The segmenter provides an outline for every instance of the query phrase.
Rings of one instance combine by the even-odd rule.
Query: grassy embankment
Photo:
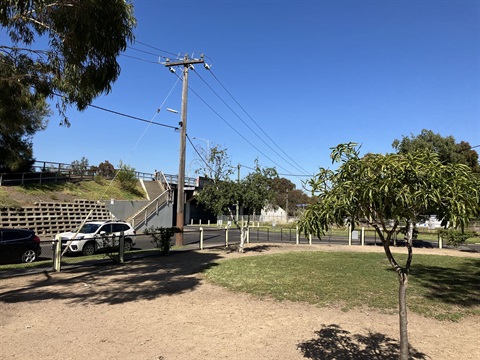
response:
[[[69,202],[75,199],[98,200],[107,200],[113,198],[119,200],[141,200],[145,199],[143,189],[139,186],[133,190],[123,190],[118,181],[111,181],[99,178],[94,181],[84,181],[73,183],[58,183],[36,184],[29,184],[21,186],[6,186],[0,187],[0,207],[19,207],[31,205],[38,201],[48,201]]]

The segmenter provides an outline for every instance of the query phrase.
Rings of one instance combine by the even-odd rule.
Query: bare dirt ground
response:
[[[398,316],[365,309],[343,311],[338,307],[320,308],[303,303],[281,302],[232,292],[205,281],[199,271],[206,265],[219,260],[239,256],[257,256],[282,251],[312,250],[327,251],[365,250],[359,247],[311,246],[297,246],[287,245],[261,246],[255,244],[243,255],[218,249],[199,251],[177,252],[168,257],[139,259],[120,266],[100,266],[71,270],[56,274],[44,274],[0,280],[0,359],[142,359],[146,360],[205,359],[395,359],[398,334]],[[423,354],[411,357],[429,359],[480,359],[480,317],[469,317],[457,323],[437,321],[409,312],[409,340],[415,350]],[[427,249],[415,249],[415,253],[438,253],[449,255],[480,257],[480,255],[449,250]],[[372,252],[382,249],[369,247]]]

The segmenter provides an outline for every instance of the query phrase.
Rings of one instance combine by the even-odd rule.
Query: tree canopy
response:
[[[264,207],[269,206],[275,206],[275,192],[272,186],[273,179],[278,176],[275,168],[263,168],[256,162],[255,170],[239,181],[234,181],[226,177],[222,177],[208,181],[202,190],[195,196],[198,202],[217,215],[228,214],[231,208],[237,204],[242,208],[246,209],[249,214],[254,212],[259,214]]]
[[[226,149],[218,145],[214,145],[206,150],[202,147],[199,147],[196,149],[199,154],[203,160],[203,162],[197,159],[196,161],[200,164],[199,168],[195,172],[200,175],[212,180],[224,180],[229,179],[230,175],[232,175],[234,171],[234,167],[232,165]]]
[[[396,154],[369,154],[360,158],[359,148],[353,143],[340,145],[332,150],[331,157],[334,162],[339,162],[339,168],[335,171],[323,168],[309,183],[317,201],[308,207],[299,223],[301,230],[307,234],[314,234],[320,237],[333,225],[344,225],[346,221],[355,224],[367,224],[373,227],[383,244],[384,250],[389,261],[399,278],[399,299],[401,354],[401,359],[408,359],[408,345],[406,311],[406,289],[409,270],[412,259],[413,227],[424,215],[435,214],[441,219],[444,226],[465,228],[469,219],[477,217],[480,212],[480,180],[478,174],[473,173],[467,165],[451,163],[443,164],[437,153],[425,151],[412,151]],[[390,250],[391,238],[404,225],[406,229],[405,244],[409,254],[403,268],[397,261]]]
[[[14,78],[14,60],[0,57],[0,172],[25,172],[30,170],[34,162],[32,144],[31,138],[36,132],[45,128],[46,124],[44,120],[50,113],[49,108],[43,95],[30,90],[30,80],[26,77]],[[18,59],[17,66],[20,72],[25,71],[25,65],[22,59]]]
[[[65,111],[68,105],[75,105],[80,110],[84,110],[97,95],[110,92],[111,84],[119,77],[120,67],[115,58],[134,40],[133,30],[136,22],[133,13],[133,5],[124,0],[39,0],[35,1],[15,0],[5,0],[0,3],[0,24],[9,35],[12,44],[0,44],[0,59],[12,69],[8,77],[2,77],[1,81],[16,81],[21,80],[27,82],[32,93],[46,97],[60,96],[57,106],[63,117],[63,122],[69,124]],[[11,120],[2,117],[2,122]]]
[[[420,134],[416,135],[411,134],[410,137],[402,136],[401,140],[395,139],[391,146],[398,151],[396,152],[403,154],[420,150],[430,151],[438,154],[441,163],[446,164],[463,164],[468,166],[475,172],[479,173],[480,171],[478,152],[474,151],[468,142],[461,141],[460,143],[456,143],[455,137],[451,136],[444,137],[439,134],[435,134],[432,130],[423,129]]]
[[[66,113],[67,107],[73,105],[79,110],[84,110],[96,96],[111,91],[111,85],[120,75],[120,67],[115,58],[134,40],[133,32],[135,21],[133,14],[133,5],[124,0],[38,0],[34,1],[16,0],[5,0],[0,3],[0,25],[11,41],[0,44],[0,171],[28,171],[34,161],[32,147],[32,136],[47,125],[46,117],[51,114],[46,100],[56,98],[55,103],[61,117],[61,124],[70,125]]]
[[[257,160],[255,170],[240,180],[234,181],[225,177],[221,177],[218,179],[211,179],[196,196],[196,200],[206,208],[211,211],[216,215],[229,214],[235,225],[241,231],[240,242],[238,251],[243,252],[250,219],[249,215],[253,213],[260,214],[261,210],[270,206],[275,208],[275,192],[272,186],[273,179],[278,177],[276,170],[273,168],[261,168]],[[240,225],[233,215],[232,207],[246,211],[247,217],[247,221]]]
[[[299,210],[298,205],[304,205],[309,204],[311,200],[308,195],[301,190],[297,189],[296,188],[295,184],[288,179],[279,177],[277,177],[272,179],[272,187],[276,194],[275,199],[275,206],[283,208],[287,212],[289,216],[295,216]]]

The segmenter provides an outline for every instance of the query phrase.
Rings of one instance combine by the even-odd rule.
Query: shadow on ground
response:
[[[274,248],[279,247],[278,245],[253,245],[250,243],[249,245],[244,247],[244,253],[253,252],[259,252],[257,253],[265,252]],[[238,252],[239,246],[238,244],[232,244],[234,245],[229,245],[226,249],[226,253]]]
[[[412,264],[411,270],[412,280],[421,284],[427,291],[425,296],[431,299],[439,300],[447,304],[457,305],[460,304],[464,307],[475,307],[479,305],[480,291],[480,259],[465,259],[465,263],[464,267],[456,269],[430,265]]]
[[[65,272],[49,274],[50,273],[39,274],[21,280],[21,283],[12,282],[0,284],[0,303],[31,302],[45,300],[66,300],[72,303],[93,304],[118,304],[140,300],[152,300],[162,296],[168,296],[194,290],[200,283],[199,277],[193,276],[219,258],[217,254],[190,251],[186,252],[175,252],[168,256],[155,256],[137,259],[121,264],[104,263],[94,266],[72,269]]]
[[[399,344],[397,340],[388,337],[380,333],[373,333],[369,332],[368,335],[352,334],[334,323],[330,325],[322,325],[322,329],[316,332],[317,337],[299,344],[298,347],[305,358],[319,360],[348,360],[352,359],[361,360],[397,360],[399,357]],[[410,359],[427,359],[426,355],[410,347]]]

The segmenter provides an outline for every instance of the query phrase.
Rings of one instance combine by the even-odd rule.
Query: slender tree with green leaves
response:
[[[257,160],[255,170],[239,181],[234,181],[226,176],[221,176],[206,183],[204,187],[196,196],[197,201],[216,215],[229,214],[230,218],[241,232],[239,252],[243,252],[250,219],[250,214],[255,213],[259,214],[263,208],[270,206],[274,206],[275,198],[275,192],[272,186],[274,178],[278,176],[275,168],[261,168]],[[236,221],[231,208],[237,205],[247,211],[247,222],[240,224]]]
[[[432,152],[418,151],[395,154],[369,154],[360,158],[359,147],[354,143],[338,145],[331,153],[332,161],[340,164],[337,170],[321,168],[319,173],[308,182],[317,200],[313,205],[308,206],[299,223],[301,230],[307,234],[313,234],[320,237],[326,233],[332,225],[343,225],[349,221],[352,225],[367,224],[373,227],[382,242],[386,257],[398,276],[399,286],[400,359],[407,360],[409,355],[407,324],[407,306],[406,299],[409,271],[413,256],[412,245],[414,225],[426,214],[435,214],[442,219],[443,226],[463,229],[467,226],[469,219],[476,217],[480,212],[480,183],[478,175],[472,172],[468,166],[460,164],[442,164],[437,154]],[[405,245],[408,257],[403,267],[395,258],[390,249],[393,236],[402,226],[406,226]]]

